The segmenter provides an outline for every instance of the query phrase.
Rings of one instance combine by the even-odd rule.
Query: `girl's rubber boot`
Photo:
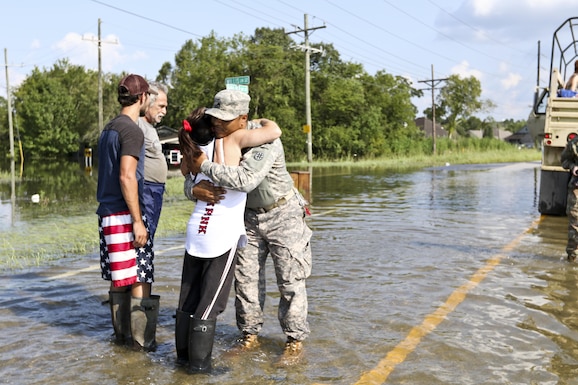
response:
[[[194,314],[186,312],[176,309],[175,326],[175,342],[177,357],[177,364],[181,365],[185,365],[188,363],[189,357],[188,353],[190,320]]]
[[[216,319],[203,320],[191,317],[189,327],[189,341],[188,345],[189,367],[189,373],[209,373],[212,369],[212,351],[215,333]]]

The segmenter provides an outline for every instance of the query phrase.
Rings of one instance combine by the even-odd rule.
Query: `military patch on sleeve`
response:
[[[261,161],[264,157],[264,153],[262,152],[256,152],[253,157],[255,161]]]

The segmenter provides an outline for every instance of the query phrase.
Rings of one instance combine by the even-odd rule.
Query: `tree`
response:
[[[28,157],[46,157],[51,158],[76,153],[79,149],[83,135],[98,125],[97,102],[97,72],[88,70],[81,66],[72,65],[66,60],[60,60],[49,70],[42,71],[38,68],[34,68],[31,75],[27,77],[14,94],[15,98],[15,107],[19,121],[23,150]]]
[[[480,111],[484,108],[484,104],[480,99],[482,90],[480,81],[473,76],[463,79],[458,75],[453,74],[447,79],[438,96],[438,100],[443,110],[447,113],[443,116],[450,138],[456,134],[458,119],[466,120],[476,112]]]
[[[494,119],[490,117],[488,117],[482,122],[483,138],[494,138],[494,128],[496,127],[496,123]]]
[[[470,131],[484,130],[484,122],[476,116],[471,116],[461,121],[460,121],[458,125],[457,132],[462,136],[469,136]]]
[[[306,151],[306,137],[301,128],[305,122],[304,72],[303,53],[292,48],[293,40],[281,29],[258,28],[253,36],[248,39],[243,54],[243,61],[251,80],[250,89],[252,112],[254,117],[266,117],[274,120],[279,124],[283,131],[282,139],[286,156],[291,159],[300,159]]]
[[[163,123],[176,128],[181,126],[182,121],[191,111],[200,106],[212,106],[214,94],[225,88],[225,78],[233,76],[246,75],[243,64],[239,58],[242,54],[244,39],[241,35],[228,39],[219,39],[212,32],[209,36],[199,39],[199,42],[187,41],[175,56],[175,65],[173,66],[167,63],[163,64],[162,71],[159,75],[167,83],[172,84],[169,93],[169,109]]]
[[[365,120],[363,132],[363,139],[366,146],[372,150],[364,155],[373,157],[393,153],[397,150],[410,151],[410,148],[415,147],[415,141],[420,139],[421,135],[414,122],[417,109],[411,102],[411,98],[419,92],[412,88],[410,82],[406,78],[389,74],[384,71],[379,71],[373,76],[365,75],[361,77],[364,87],[365,98],[367,106],[363,113],[378,114],[374,117],[380,120],[376,123],[369,123],[373,120]],[[384,147],[377,147],[376,143],[383,143]]]
[[[522,129],[525,125],[526,127],[527,121],[525,120],[518,120],[516,121],[512,119],[505,119],[502,124],[505,130],[506,130],[510,132],[515,133]]]

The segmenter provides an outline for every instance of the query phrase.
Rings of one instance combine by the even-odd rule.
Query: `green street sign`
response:
[[[225,79],[225,84],[231,84],[246,85],[250,84],[250,77],[248,76],[240,76],[238,77],[229,77]]]
[[[236,84],[226,84],[226,89],[236,90],[241,91],[248,94],[249,92],[249,87],[248,85]]]

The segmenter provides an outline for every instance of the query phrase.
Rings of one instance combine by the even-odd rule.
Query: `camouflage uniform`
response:
[[[306,279],[311,273],[312,259],[310,247],[311,231],[305,221],[306,212],[304,199],[293,186],[293,181],[286,168],[283,146],[278,138],[271,143],[252,148],[244,154],[240,166],[226,166],[204,161],[200,170],[216,184],[229,188],[248,192],[245,214],[245,223],[249,244],[244,248],[237,251],[238,260],[235,273],[235,280],[237,325],[244,334],[259,334],[263,324],[263,311],[265,299],[265,264],[268,253],[272,257],[280,295],[278,317],[283,331],[290,339],[302,341],[310,334],[307,319],[308,306],[306,288]],[[192,194],[193,181],[189,178],[185,178],[185,193],[189,199],[193,199]]]
[[[569,219],[568,232],[568,240],[566,250],[568,256],[568,260],[572,261],[575,260],[578,255],[578,176],[573,175],[572,171],[574,167],[578,167],[578,137],[570,141],[562,152],[561,157],[562,167],[570,171],[571,175],[568,187],[566,213]]]

